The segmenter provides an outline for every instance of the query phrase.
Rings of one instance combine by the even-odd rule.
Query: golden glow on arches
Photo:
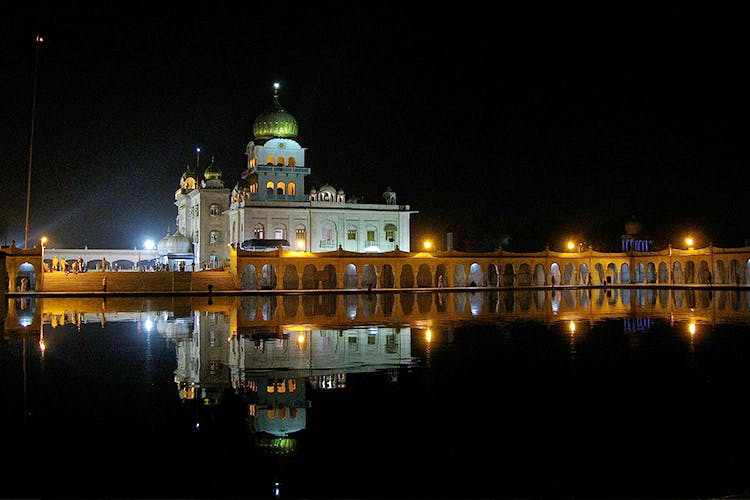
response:
[[[272,190],[274,189],[274,185],[273,181],[268,181],[266,185],[266,189],[270,189]]]
[[[279,182],[276,187],[276,193],[282,195],[284,195],[286,191],[286,186],[284,182]]]
[[[296,185],[294,182],[290,182],[288,185],[287,194],[292,195],[296,195]]]

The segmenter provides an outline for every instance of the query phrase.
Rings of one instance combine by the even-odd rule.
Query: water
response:
[[[8,303],[0,352],[4,465],[2,497],[129,498],[520,498],[543,497],[714,498],[748,492],[750,428],[744,409],[750,370],[750,296],[736,290],[560,290],[556,291],[274,296],[194,298],[44,299]]]

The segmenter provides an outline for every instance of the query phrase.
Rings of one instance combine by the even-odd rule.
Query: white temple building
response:
[[[396,250],[410,251],[410,217],[413,212],[409,206],[397,204],[396,193],[389,187],[383,194],[383,203],[361,203],[354,199],[347,199],[344,191],[328,184],[305,191],[305,180],[311,169],[305,166],[305,149],[296,140],[298,129],[296,119],[280,105],[278,94],[278,84],[274,84],[273,104],[269,110],[257,116],[253,125],[253,138],[246,147],[247,164],[240,181],[231,190],[224,185],[220,168],[213,160],[200,177],[188,166],[180,181],[180,187],[174,195],[177,208],[176,232],[190,240],[196,268],[220,267],[229,259],[229,245],[240,248],[249,240],[273,240],[282,242],[293,250],[312,252],[326,252],[340,249],[357,252],[386,252]]]

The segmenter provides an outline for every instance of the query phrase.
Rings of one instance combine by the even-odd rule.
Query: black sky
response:
[[[523,3],[523,7],[470,2],[447,5],[378,2],[188,3],[121,4],[60,2],[10,9],[0,19],[1,104],[0,154],[3,176],[0,243],[23,242],[34,69],[34,37],[38,31],[46,38],[39,56],[31,203],[30,242],[47,233],[55,247],[133,247],[174,227],[173,195],[186,164],[196,162],[195,147],[202,147],[201,168],[214,156],[230,188],[240,179],[255,117],[270,105],[273,81],[281,82],[281,103],[296,117],[311,174],[307,187],[328,183],[371,202],[382,202],[381,194],[389,185],[413,209],[412,246],[428,235],[441,241],[449,230],[471,248],[528,251],[556,248],[569,235],[593,242],[596,248],[617,247],[625,222],[635,214],[648,236],[659,242],[676,242],[687,230],[719,246],[742,246],[750,234],[747,204],[748,127],[747,8],[742,4],[683,4],[595,3]]]

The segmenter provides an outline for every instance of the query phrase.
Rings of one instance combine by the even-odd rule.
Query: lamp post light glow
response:
[[[298,239],[296,242],[296,246],[298,251],[304,251],[305,247],[305,241],[301,239]]]
[[[155,245],[153,241],[154,240],[148,239],[144,242],[144,249],[149,250],[153,250],[155,246]]]
[[[429,251],[431,249],[432,245],[431,241],[429,240],[425,240],[423,245],[425,250]]]
[[[685,238],[685,242],[688,247],[689,250],[693,250],[694,244],[694,239],[691,237],[689,236]]]
[[[575,248],[575,243],[572,241],[568,241],[567,246],[568,250],[573,251]]]

